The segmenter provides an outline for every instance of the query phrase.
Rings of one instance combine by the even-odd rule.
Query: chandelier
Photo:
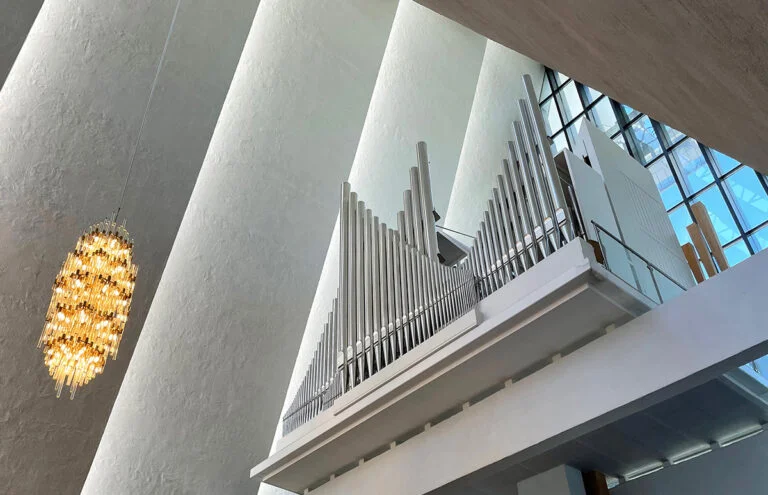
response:
[[[102,373],[108,357],[115,359],[128,316],[136,278],[137,266],[132,263],[133,245],[128,233],[123,226],[118,226],[112,221],[105,220],[93,226],[80,237],[74,251],[69,253],[53,285],[53,295],[47,312],[45,325],[37,347],[43,347],[45,364],[56,383],[56,393],[58,398],[64,386],[69,385],[72,399],[77,388],[86,384],[97,375]]]
[[[116,210],[111,220],[105,220],[90,227],[79,239],[73,252],[69,253],[53,285],[53,293],[38,346],[43,348],[45,365],[56,384],[56,396],[60,397],[64,385],[70,386],[70,398],[74,398],[75,391],[103,372],[108,357],[116,358],[128,317],[136,279],[137,267],[133,262],[133,243],[124,225],[118,226],[117,219],[121,210],[155,91],[181,5],[181,0],[177,0],[163,48],[157,66],[131,154],[127,172]]]

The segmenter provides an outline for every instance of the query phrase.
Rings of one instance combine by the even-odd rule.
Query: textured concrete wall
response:
[[[541,83],[545,68],[538,63],[503,46],[488,40],[467,130],[444,224],[448,228],[474,235],[479,225],[496,181],[496,176],[501,173],[501,160],[508,156],[507,142],[512,138],[512,122],[520,119],[517,100],[523,96],[522,74],[530,74],[536,86]],[[463,242],[468,239],[459,237]]]
[[[78,493],[82,487],[184,212],[256,8],[256,0],[225,0],[213,4],[204,0],[184,0],[129,186],[123,213],[136,240],[136,259],[140,269],[132,311],[117,361],[109,361],[104,374],[78,393],[74,401],[55,399],[53,383],[42,363],[42,352],[35,348],[51,295],[52,281],[83,228],[112,214],[126,175],[128,161],[176,1],[168,0],[119,2],[98,0],[48,0],[43,7],[0,93],[0,364],[0,493]],[[1,10],[0,24],[11,18]]]
[[[41,7],[43,0],[0,0],[0,87],[1,89],[5,80]]]
[[[248,479],[249,468],[267,454],[337,213],[337,185],[349,174],[397,4],[392,0],[265,0],[260,3],[235,76],[140,339],[103,436],[84,489],[84,494],[121,493],[252,493],[258,486]]]

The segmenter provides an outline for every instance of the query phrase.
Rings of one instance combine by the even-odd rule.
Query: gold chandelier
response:
[[[64,386],[69,385],[72,399],[78,387],[86,384],[97,375],[102,373],[108,357],[115,359],[128,316],[136,278],[137,266],[132,263],[133,245],[125,228],[112,221],[105,220],[93,226],[80,237],[74,251],[69,253],[54,283],[52,299],[47,313],[45,326],[37,347],[43,347],[45,362],[51,376],[56,382],[56,392],[58,398]]]

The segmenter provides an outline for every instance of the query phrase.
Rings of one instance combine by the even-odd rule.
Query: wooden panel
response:
[[[698,225],[694,223],[688,226],[687,230],[702,262],[706,270],[708,276],[711,277],[716,274],[715,266],[710,253],[706,242]]]
[[[719,267],[720,271],[726,270],[729,266],[723,250],[713,226],[709,215],[704,204],[700,203],[691,204],[691,210],[702,232]]]
[[[694,248],[691,243],[687,243],[681,246],[685,257],[697,283],[701,283],[704,281],[704,277],[698,257]]]

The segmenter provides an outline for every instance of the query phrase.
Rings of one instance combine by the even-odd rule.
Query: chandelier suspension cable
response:
[[[439,225],[435,225],[436,228],[447,231],[451,232],[468,237],[474,239],[474,236],[455,230]]]
[[[122,189],[118,205],[113,216],[112,222],[116,223],[121,209],[123,205],[124,198],[136,157],[148,116],[149,109],[158,83],[162,67],[164,63],[182,0],[177,0],[174,12],[156,70],[144,111],[138,133],[130,158],[130,162],[124,183]]]

